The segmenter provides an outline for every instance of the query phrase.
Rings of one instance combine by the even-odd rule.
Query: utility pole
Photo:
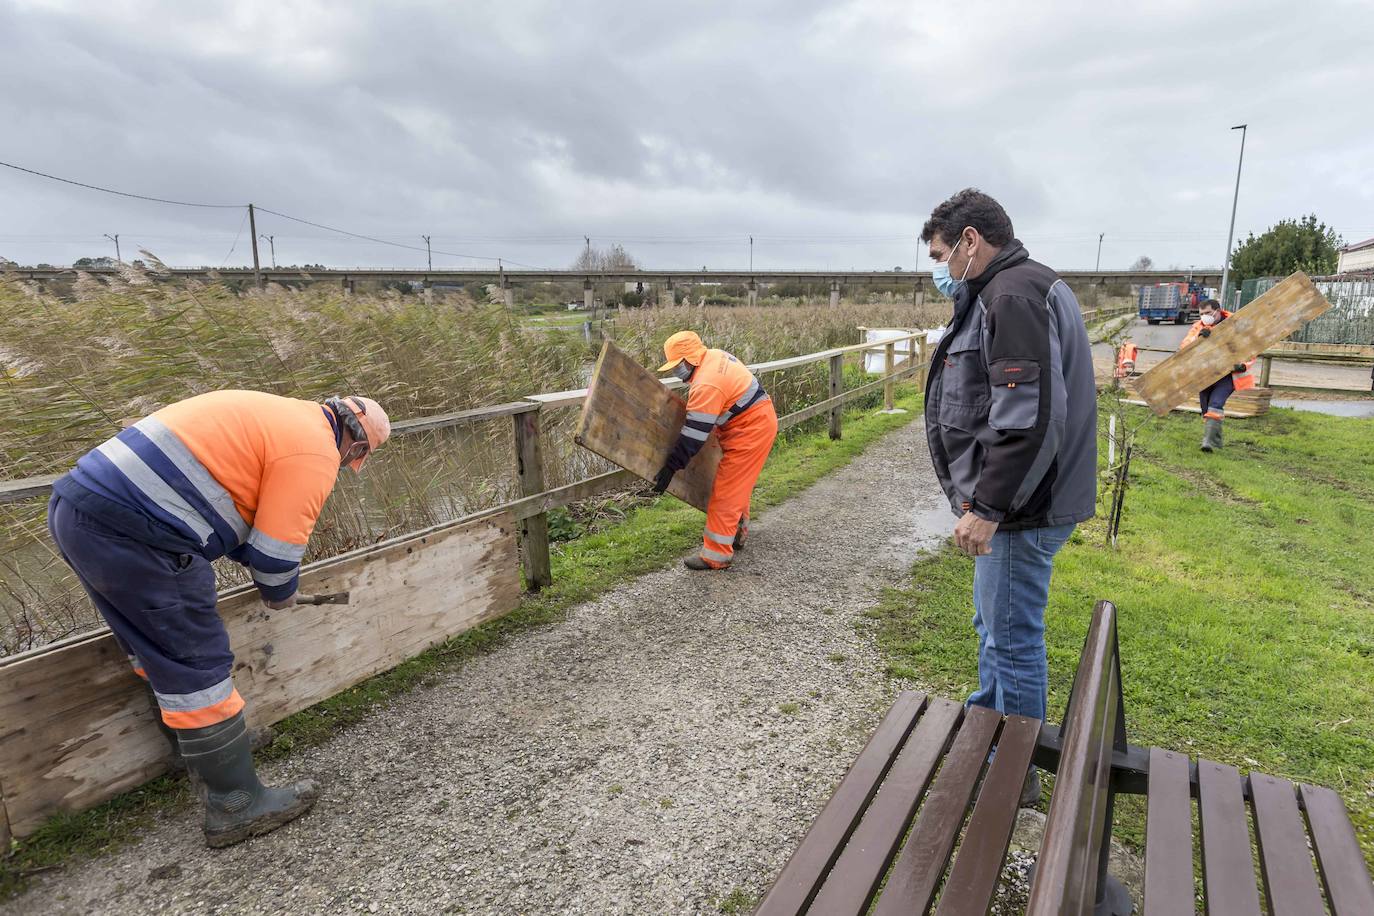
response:
[[[429,235],[422,235],[423,240],[426,242],[428,271],[432,273],[432,261],[431,238]]]
[[[259,237],[268,240],[270,246],[272,266],[274,270],[277,269],[277,264],[275,258],[274,235],[264,235]]]
[[[749,238],[749,243],[750,247],[749,252],[749,268],[751,275],[753,271],[753,254],[754,240],[752,234]]]
[[[1099,243],[1097,251],[1097,257],[1095,267],[1095,271],[1100,271],[1100,259],[1102,244],[1105,233],[1099,233]]]
[[[1228,237],[1221,287],[1221,293],[1224,308],[1227,304],[1227,285],[1229,277],[1229,264],[1234,231],[1234,224],[1238,200],[1238,196],[1245,141],[1248,130],[1247,123],[1231,127],[1232,131],[1238,129],[1242,130],[1242,139],[1238,162],[1236,183],[1233,198],[1233,206]]]
[[[256,229],[254,206],[251,202],[248,206],[248,213],[250,225],[250,235],[252,243],[253,264],[254,270],[255,284],[260,288],[264,285],[261,273],[258,246],[258,236]]]
[[[116,259],[117,263],[122,263],[122,258],[120,254],[119,237],[118,233],[112,235],[105,232],[104,237],[114,242],[116,249]]]

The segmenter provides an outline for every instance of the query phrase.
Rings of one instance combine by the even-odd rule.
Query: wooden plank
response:
[[[1301,784],[1300,790],[1309,825],[1318,865],[1334,916],[1353,916],[1374,913],[1374,888],[1345,806],[1337,794],[1328,788]]]
[[[1278,916],[1324,916],[1326,909],[1317,880],[1294,784],[1281,777],[1252,772],[1250,776],[1251,798],[1254,810],[1255,828],[1260,854],[1260,860],[1269,912]]]
[[[538,409],[538,405],[522,401],[477,408],[398,421],[392,425],[392,435],[399,436],[436,429],[491,420],[524,413]]]
[[[1260,907],[1241,779],[1235,767],[1200,759],[1198,765],[1203,876],[1208,916],[1260,916]]]
[[[1173,355],[1141,376],[1138,385],[1139,393],[1157,415],[1164,415],[1228,372],[1233,364],[1251,359],[1271,345],[1286,337],[1331,307],[1304,272],[1297,272],[1275,286],[1213,329],[1210,336]]]
[[[1194,911],[1193,856],[1190,775],[1188,755],[1152,747],[1150,751],[1147,809],[1144,903],[1145,916],[1173,916]]]
[[[934,697],[882,784],[877,796],[848,842],[815,899],[812,909],[819,914],[860,914],[866,911],[886,872],[945,751],[963,713],[961,703]]]
[[[539,411],[535,410],[513,416],[513,434],[517,479],[522,495],[527,497],[541,494],[545,488]],[[527,587],[533,592],[552,584],[547,514],[530,514],[519,521],[521,554]]]
[[[1036,873],[1031,886],[1027,912],[1033,916],[1090,911],[1096,898],[1101,846],[1104,834],[1110,831],[1110,777],[1119,702],[1121,694],[1116,655],[1116,608],[1108,601],[1097,602],[1081,654],[1063,727],[1065,737]]]
[[[607,340],[597,362],[574,440],[579,444],[646,479],[653,480],[676,442],[686,418],[686,401],[663,386],[655,376]],[[676,474],[667,491],[705,512],[722,452],[714,432],[688,466]]]
[[[54,481],[62,475],[52,474],[13,480],[0,481],[0,504],[15,502],[48,494]]]
[[[1020,795],[1031,761],[1042,720],[1020,716],[1008,716],[996,746],[996,755],[984,780],[966,832],[940,898],[936,916],[981,916],[989,912],[1009,845],[1017,814]]]
[[[976,706],[967,709],[960,729],[897,860],[874,910],[875,916],[899,916],[927,912],[943,875],[963,823],[976,785],[1001,721],[1001,716],[993,710]]]
[[[869,805],[925,705],[926,695],[905,690],[890,709],[823,809],[812,824],[801,844],[792,855],[756,911],[759,916],[791,916],[805,911]]]
[[[235,655],[233,675],[253,724],[270,724],[391,667],[446,638],[513,609],[520,599],[513,517],[500,513],[397,541],[379,549],[310,565],[301,573],[301,591],[318,593],[351,592],[350,605],[299,606],[283,611],[267,610],[250,587],[222,595],[219,606]],[[143,687],[107,629],[54,647],[0,661],[0,772],[5,775],[4,800],[15,836],[27,835],[53,813],[81,811],[166,771],[170,750],[158,730]]]
[[[641,480],[637,475],[625,470],[616,470],[505,504],[499,508],[511,512],[517,520],[547,512],[610,490],[627,487]]]

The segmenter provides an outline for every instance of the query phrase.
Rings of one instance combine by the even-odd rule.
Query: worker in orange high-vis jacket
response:
[[[672,334],[664,344],[665,362],[658,371],[671,373],[689,385],[686,420],[676,443],[655,480],[655,491],[664,493],[676,472],[686,467],[714,431],[723,451],[710,497],[700,556],[686,558],[685,565],[692,570],[723,569],[731,564],[735,551],[743,547],[747,536],[751,494],[778,432],[778,419],[770,398],[750,371],[738,359],[720,349],[707,349],[695,332],[683,331]]]
[[[1200,394],[1200,404],[1205,426],[1204,436],[1200,447],[1202,451],[1209,452],[1222,447],[1222,424],[1226,402],[1234,391],[1255,388],[1256,382],[1252,370],[1254,359],[1247,362],[1235,364],[1231,372],[1202,390]],[[1200,318],[1192,327],[1180,344],[1180,351],[1201,339],[1209,337],[1214,327],[1231,316],[1231,312],[1224,310],[1216,300],[1208,299],[1199,303]]]
[[[216,608],[215,558],[228,557],[246,566],[267,607],[280,610],[295,604],[299,568],[312,530],[343,465],[356,471],[391,432],[387,415],[374,400],[354,396],[317,403],[258,392],[225,390],[204,394],[170,405],[141,420],[81,457],[72,471],[55,481],[49,508],[49,529],[65,561],[72,567],[136,672],[150,688],[172,746],[202,787],[205,841],[212,847],[227,846],[270,831],[309,810],[319,793],[310,779],[283,787],[265,787],[255,774],[242,700],[230,678],[233,659],[228,635]]]

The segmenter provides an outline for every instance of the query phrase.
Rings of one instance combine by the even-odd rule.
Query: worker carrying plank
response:
[[[671,373],[689,385],[686,420],[677,441],[656,478],[654,488],[660,494],[667,489],[675,473],[686,467],[715,430],[722,452],[707,509],[706,523],[700,555],[685,559],[685,565],[692,570],[725,569],[731,564],[735,551],[743,547],[747,537],[751,494],[778,432],[778,419],[770,398],[754,376],[737,358],[720,349],[707,349],[695,331],[680,331],[669,337],[664,345],[665,362],[658,371]]]
[[[1222,447],[1222,423],[1226,401],[1236,391],[1254,388],[1256,383],[1251,371],[1254,359],[1233,365],[1232,371],[1200,391],[1199,399],[1205,426],[1204,437],[1200,447],[1202,451],[1209,452]],[[1180,344],[1180,350],[1194,344],[1197,340],[1210,337],[1213,328],[1231,316],[1230,312],[1222,308],[1216,300],[1208,299],[1199,303],[1200,319],[1195,323]]]
[[[317,519],[344,465],[358,472],[369,455],[389,437],[390,423],[384,410],[372,399],[354,396],[317,403],[252,391],[225,390],[200,395],[169,405],[127,428],[80,458],[74,469],[54,483],[48,518],[53,540],[82,583],[139,677],[151,688],[165,734],[203,788],[205,839],[211,847],[227,846],[270,831],[311,809],[319,792],[311,779],[280,787],[264,787],[255,773],[242,700],[231,679],[233,660],[228,634],[216,608],[215,558],[228,557],[247,567],[266,607],[280,611],[295,604],[300,563]]]

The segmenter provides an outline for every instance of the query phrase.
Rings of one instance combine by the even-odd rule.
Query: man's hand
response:
[[[269,608],[273,610],[283,610],[295,606],[297,602],[297,597],[295,593],[286,598],[278,601],[274,601],[263,599],[263,603]]]
[[[968,555],[975,557],[991,553],[991,541],[999,527],[998,523],[983,519],[972,512],[966,512],[957,522],[954,532],[954,539],[957,546]]]
[[[1211,333],[1211,329],[1204,327],[1200,332],[1200,337],[1205,338],[1209,338]]]
[[[1235,373],[1242,373],[1247,370],[1247,366],[1243,363],[1234,364],[1232,372]]]
[[[664,493],[670,484],[676,471],[666,465],[660,469],[656,477],[653,488],[656,493],[660,494]]]

